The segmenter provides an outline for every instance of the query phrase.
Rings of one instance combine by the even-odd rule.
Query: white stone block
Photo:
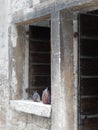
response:
[[[25,112],[26,113],[33,114],[38,116],[47,117],[49,118],[51,115],[51,105],[47,105],[42,103],[43,102],[34,102],[30,100],[11,100],[10,102],[10,106],[14,109],[18,111]]]
[[[33,0],[33,6],[40,3],[40,0]]]

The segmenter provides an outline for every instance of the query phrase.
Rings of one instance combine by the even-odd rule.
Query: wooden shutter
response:
[[[79,112],[79,130],[98,130],[98,16],[94,16],[93,14],[80,14],[79,17],[79,54],[79,76],[78,74],[79,80],[79,104],[78,108]]]
[[[51,88],[50,87],[51,83],[51,69],[50,52],[50,28],[46,27],[42,27],[34,26],[30,25],[29,28],[29,89],[30,94],[34,94],[32,93],[37,90],[41,96],[43,90],[47,87]]]

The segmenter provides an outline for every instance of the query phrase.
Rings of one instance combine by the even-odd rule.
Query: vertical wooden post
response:
[[[73,38],[73,48],[74,58],[73,56],[74,62],[74,99],[73,97],[74,101],[74,130],[77,130],[78,128],[78,121],[79,123],[78,118],[78,88],[79,90],[78,83],[78,35],[74,37]],[[78,19],[78,15],[75,11],[73,21],[73,31],[75,32],[74,35],[75,33],[78,34],[77,31],[78,33],[78,22],[77,17]]]
[[[51,84],[52,100],[52,128],[50,129],[55,130],[63,130],[62,127],[63,127],[61,122],[63,121],[62,116],[63,116],[62,113],[63,115],[62,111],[63,113],[62,108],[62,97],[61,82],[61,56],[60,52],[61,54],[60,49],[60,12],[56,12],[52,14],[51,19],[51,49],[52,47],[51,54],[52,54],[51,57]]]
[[[73,130],[74,128],[74,112],[73,97],[74,97],[73,93],[74,89],[73,80],[73,23],[72,14],[68,12],[56,12],[52,14],[51,19],[51,35],[52,41],[51,45],[52,51],[52,66],[51,73],[52,77],[51,82],[52,82],[51,86],[52,98],[52,126],[51,130]]]
[[[61,33],[60,31],[61,39],[61,80],[62,84],[61,84],[63,88],[64,99],[63,99],[65,104],[64,104],[66,107],[65,111],[66,115],[65,119],[66,123],[66,130],[74,130],[74,86],[73,81],[74,73],[73,64],[74,66],[73,61],[73,14],[71,12],[67,11],[66,12],[62,11],[61,14],[61,29],[60,27]]]

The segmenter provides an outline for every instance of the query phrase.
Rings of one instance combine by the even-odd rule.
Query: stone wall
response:
[[[12,22],[12,15],[16,12],[23,9],[29,9],[36,5],[40,2],[44,2],[46,0],[0,0],[0,9],[3,11],[0,11],[0,130],[51,130],[51,119],[50,119],[43,117],[36,116],[20,112],[13,110],[10,106],[10,100],[15,100],[24,98],[23,97],[23,90],[22,90],[24,82],[24,71],[25,53],[24,36],[25,28],[20,26],[18,27],[14,24]],[[54,125],[54,130],[55,130],[56,122]],[[60,0],[57,0],[57,2],[60,2]],[[54,102],[55,105],[55,99],[53,102]],[[58,117],[59,117],[59,113],[58,112]],[[49,0],[47,1],[51,1],[53,0]],[[61,112],[62,114],[62,110],[60,110]],[[63,117],[58,118],[60,119]],[[25,14],[25,12],[22,13]],[[56,110],[56,109],[57,108],[53,109]],[[61,126],[60,126],[61,128],[63,127]],[[64,128],[63,128],[64,130],[66,129]],[[55,115],[55,110],[54,113]],[[56,119],[56,114],[55,117]],[[63,1],[65,0],[61,0]]]
[[[11,1],[12,0],[5,1],[7,0],[1,0],[0,3],[0,9],[3,11],[0,11],[0,130],[50,130],[51,122],[51,120],[47,118],[31,115],[24,113],[18,112],[10,108],[10,100],[20,99],[24,98],[21,96],[23,96],[22,91],[23,75],[24,65],[23,67],[24,59],[24,52],[23,35],[21,35],[23,32],[24,28],[20,27],[17,28],[16,25],[13,25],[12,20],[12,14],[16,11],[25,8],[29,8],[32,6],[32,2],[29,0],[20,0],[22,1],[17,0]]]
[[[7,106],[9,94],[8,91],[9,91],[8,86],[9,88],[8,83],[8,76],[9,78],[8,73],[8,26],[7,11],[6,5],[9,4],[5,1],[7,0],[1,0],[0,3],[0,10],[1,8],[0,15],[0,130],[5,130],[6,126],[6,115],[7,111],[6,113],[7,109],[6,110]]]

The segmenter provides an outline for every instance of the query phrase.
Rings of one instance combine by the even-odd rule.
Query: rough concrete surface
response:
[[[22,1],[16,0],[0,0],[0,44],[0,130],[50,130],[50,124],[51,120],[47,118],[31,115],[16,111],[10,108],[10,100],[15,99],[21,99],[22,97],[22,78],[19,76],[22,76],[23,66],[23,64],[21,63],[24,59],[24,48],[22,42],[21,43],[23,37],[18,37],[18,33],[21,32],[22,29],[16,29],[18,28],[16,26],[12,24],[11,19],[12,21],[12,13],[16,11],[24,8],[28,8],[32,7],[32,1],[30,0],[20,0]],[[18,43],[17,45],[17,41],[19,41]],[[19,32],[17,31],[18,30],[19,30]]]
[[[12,18],[13,18],[18,15],[17,14],[21,16],[21,20],[19,19],[20,21],[26,19],[30,18],[32,15],[33,6],[36,6],[41,3],[47,1],[45,0],[0,0],[0,130],[52,130],[65,130],[72,130],[73,124],[72,119],[73,121],[73,115],[70,114],[72,113],[73,114],[73,106],[72,108],[73,103],[72,101],[73,97],[72,88],[73,88],[72,73],[73,73],[72,66],[70,66],[70,64],[72,65],[72,58],[70,54],[72,53],[72,47],[68,46],[73,42],[68,39],[66,40],[68,29],[69,31],[71,22],[69,25],[66,21],[66,25],[64,28],[66,32],[65,39],[61,40],[60,33],[60,20],[59,13],[56,14],[58,15],[57,20],[53,18],[51,24],[52,22],[52,34],[53,34],[52,38],[56,38],[53,40],[52,47],[54,48],[54,52],[52,52],[52,71],[53,69],[52,76],[52,110],[52,115],[50,118],[37,116],[31,114],[20,112],[15,110],[10,107],[10,100],[20,100],[25,98],[25,94],[23,94],[25,67],[25,42],[24,38],[25,34],[25,30],[24,26],[18,26],[14,23],[13,22]],[[67,3],[65,2],[72,1],[79,2],[79,0],[47,0],[48,2],[53,1],[55,5],[61,1]],[[62,56],[61,54],[61,41],[62,43],[62,48],[64,45],[65,49],[65,51],[63,48],[63,54]],[[29,18],[26,14],[31,10],[31,13]],[[40,6],[38,6],[34,13],[37,11],[40,14],[38,10]],[[70,117],[72,125],[70,126],[69,127],[70,121]],[[54,33],[55,28],[56,30],[57,32],[58,33]],[[45,5],[47,9],[46,2],[43,6]],[[45,10],[42,10],[42,14],[43,12]],[[63,80],[63,75],[65,76]],[[68,104],[69,103],[68,107],[66,104]],[[93,0],[89,0],[87,1],[91,1]],[[53,11],[55,10],[53,7]],[[63,22],[62,25],[64,24]],[[67,27],[67,32],[66,30]],[[68,58],[67,56],[68,53]],[[67,57],[66,59],[64,58]],[[66,74],[68,73],[69,75]]]

